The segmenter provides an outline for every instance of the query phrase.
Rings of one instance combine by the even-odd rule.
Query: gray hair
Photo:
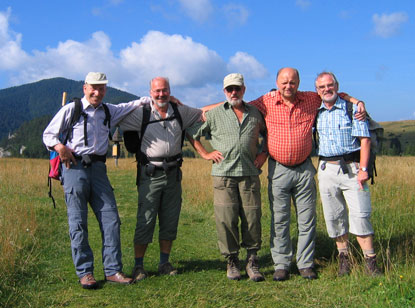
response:
[[[159,77],[155,77],[150,80],[150,88],[151,90],[152,83],[154,80],[159,79],[163,79],[167,82],[168,86],[169,90],[170,89],[170,85],[169,78],[167,77],[157,76]]]
[[[333,72],[322,71],[324,72],[319,73],[316,78],[315,81],[315,85],[317,88],[317,80],[322,77],[326,75],[327,75],[331,76],[337,86],[339,86],[338,80],[337,79]]]

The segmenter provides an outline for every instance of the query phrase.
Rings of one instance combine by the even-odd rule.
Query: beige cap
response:
[[[90,84],[107,84],[108,82],[107,78],[105,74],[100,72],[89,72],[85,78],[85,83]]]
[[[244,79],[242,75],[238,73],[231,73],[224,78],[223,85],[223,89],[224,89],[229,86],[233,85],[240,86],[244,86]]]

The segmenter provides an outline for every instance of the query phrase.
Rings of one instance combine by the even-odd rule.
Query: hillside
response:
[[[383,142],[383,154],[400,155],[400,154],[409,155],[415,155],[415,120],[408,120],[404,121],[400,121],[386,122],[379,123],[385,128],[384,136],[385,140]]]
[[[47,115],[51,116],[55,114],[61,106],[62,94],[64,91],[68,94],[67,98],[78,97],[82,97],[83,93],[82,89],[83,81],[76,81],[63,78],[51,78],[32,83],[0,90],[0,140],[16,130],[25,122]],[[116,104],[122,102],[128,101],[138,98],[135,95],[109,87],[108,87],[105,101]]]

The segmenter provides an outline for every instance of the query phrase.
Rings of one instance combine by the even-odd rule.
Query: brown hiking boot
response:
[[[94,277],[92,273],[88,273],[82,277],[79,281],[79,282],[84,289],[96,289],[98,286],[97,282]]]
[[[239,268],[239,260],[237,255],[231,255],[228,257],[227,266],[227,278],[231,280],[240,280],[241,278],[241,276]]]
[[[369,257],[365,257],[366,266],[366,270],[369,275],[373,276],[377,276],[382,275],[382,273],[380,269],[378,267],[376,263],[376,254],[375,256]]]
[[[144,269],[143,266],[135,266],[133,270],[132,276],[133,282],[140,281],[146,278],[147,278],[148,274]]]
[[[342,253],[339,254],[339,263],[338,276],[344,276],[349,274],[350,272],[350,268],[349,257],[347,253],[342,252]]]
[[[299,272],[302,277],[306,279],[312,280],[317,279],[317,275],[313,268],[311,267],[307,268],[299,269]]]
[[[248,258],[247,262],[248,262],[246,266],[246,272],[250,279],[251,280],[257,282],[259,282],[265,280],[265,279],[262,273],[260,273],[259,268],[258,262],[258,258],[256,255],[252,255]]]
[[[178,274],[178,271],[172,266],[170,262],[167,262],[163,264],[159,264],[158,269],[160,275],[165,275],[174,276]]]
[[[284,281],[289,279],[289,274],[288,270],[282,269],[276,269],[273,275],[273,280],[276,281]]]

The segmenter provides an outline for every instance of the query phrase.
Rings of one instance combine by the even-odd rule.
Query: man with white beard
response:
[[[195,140],[189,139],[193,146],[204,159],[213,161],[212,170],[214,194],[214,204],[216,225],[218,236],[218,243],[221,254],[227,259],[227,278],[234,280],[241,279],[238,257],[240,246],[247,249],[247,259],[246,272],[250,279],[257,282],[264,280],[264,276],[260,273],[259,268],[257,253],[261,246],[261,205],[259,173],[268,155],[266,149],[258,153],[258,142],[260,133],[265,136],[265,123],[261,114],[254,106],[247,105],[243,100],[245,89],[244,80],[241,74],[234,73],[226,76],[223,83],[223,89],[226,99],[225,103],[220,105],[206,113],[206,122],[192,135]],[[208,153],[200,142],[200,137],[207,134],[211,136],[210,142],[214,150]],[[240,245],[239,239],[238,220],[241,219],[241,234],[242,240]]]
[[[182,176],[180,167],[182,162],[182,131],[201,119],[201,110],[182,105],[177,107],[178,115],[171,102],[169,78],[161,77],[154,77],[150,83],[150,94],[152,99],[149,112],[148,125],[144,132],[141,132],[144,112],[144,105],[130,113],[120,124],[122,131],[137,131],[141,139],[141,146],[138,161],[140,165],[137,184],[139,193],[137,219],[134,241],[135,264],[132,276],[134,282],[142,280],[148,276],[144,268],[144,257],[148,244],[152,242],[157,216],[159,221],[159,236],[160,258],[158,270],[161,275],[177,275],[177,270],[168,262],[173,242],[176,238],[182,198],[181,180]]]

